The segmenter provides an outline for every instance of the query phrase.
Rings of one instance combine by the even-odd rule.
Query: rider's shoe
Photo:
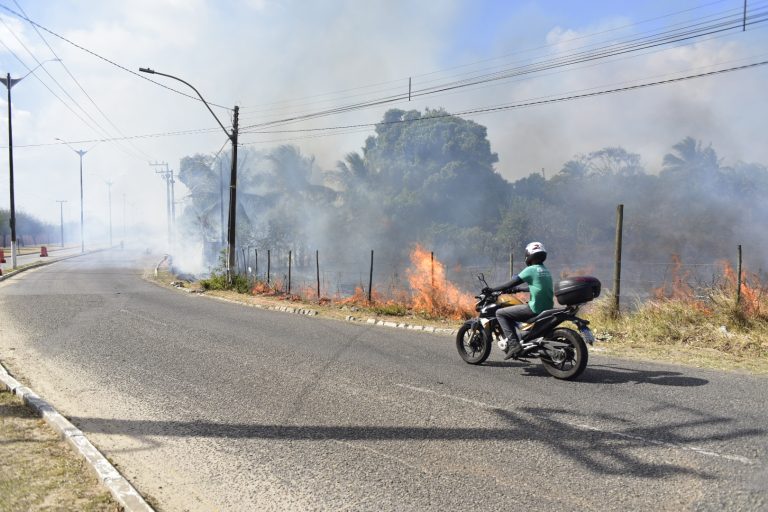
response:
[[[512,358],[519,354],[522,350],[522,346],[517,339],[507,339],[507,346],[504,351],[506,355],[505,354],[504,360]]]

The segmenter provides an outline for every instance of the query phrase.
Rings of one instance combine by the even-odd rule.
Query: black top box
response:
[[[576,276],[560,281],[555,287],[555,295],[558,301],[561,305],[568,306],[580,304],[588,302],[598,297],[601,291],[601,282],[596,278],[588,276]]]

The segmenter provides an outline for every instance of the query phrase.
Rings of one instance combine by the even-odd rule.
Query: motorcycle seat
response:
[[[539,321],[550,317],[558,313],[565,311],[567,308],[563,307],[561,308],[557,308],[546,310],[535,316],[531,318],[526,321],[527,324],[533,324]]]

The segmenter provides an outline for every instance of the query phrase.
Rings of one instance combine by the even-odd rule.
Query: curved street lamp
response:
[[[178,81],[188,86],[195,92],[228,137],[232,144],[232,157],[230,187],[228,229],[228,265],[227,274],[231,283],[232,273],[235,267],[236,247],[236,213],[237,195],[236,191],[237,177],[237,151],[239,107],[234,105],[233,126],[230,134],[227,130],[206,101],[197,89],[189,83],[182,79],[171,75],[155,71],[149,68],[139,68],[139,71],[150,74],[154,74],[170,78]]]
[[[11,91],[12,87],[31,74],[46,63],[57,61],[61,62],[61,59],[56,58],[39,62],[37,66],[29,70],[29,72],[20,78],[12,78],[9,72],[6,77],[0,77],[0,81],[7,87],[8,119],[8,134],[10,188],[10,216],[11,238],[11,246],[12,268],[17,268],[17,252],[16,229],[15,203],[14,184],[13,159],[12,128],[12,122]]]

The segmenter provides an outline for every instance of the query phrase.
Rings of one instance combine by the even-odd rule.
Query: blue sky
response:
[[[407,78],[412,75],[415,88],[560,55],[579,45],[605,43],[740,8],[743,1],[556,2],[345,0],[207,0],[61,1],[17,0],[33,20],[130,69],[147,66],[183,77],[196,85],[210,100],[227,105],[241,104],[243,124],[253,124],[289,113],[310,111],[407,90]],[[759,136],[768,107],[763,89],[768,73],[762,69],[638,92],[471,117],[487,127],[493,150],[499,153],[498,171],[512,181],[542,167],[554,174],[569,158],[608,146],[622,146],[641,155],[648,171],[657,172],[664,152],[687,135],[712,143],[727,163],[740,160],[768,162],[768,149]],[[394,105],[400,108],[442,107],[455,111],[698,72],[768,57],[764,24],[747,30],[590,66],[554,70],[541,75]],[[202,105],[133,76],[46,34],[47,40],[122,134],[135,135],[217,127]],[[193,153],[215,153],[226,139],[216,130],[192,135],[138,139],[131,144],[102,143],[85,158],[90,182],[85,195],[91,216],[103,215],[106,199],[104,180],[114,180],[113,193],[131,196],[141,217],[162,211],[163,187],[148,165],[146,155],[178,167],[179,159]],[[78,192],[71,173],[76,171],[76,155],[61,145],[19,148],[15,155],[19,171],[17,200],[21,208],[55,221],[59,213],[54,199],[76,199]],[[71,140],[104,139],[104,134],[81,121],[32,76],[14,88],[14,140],[20,146],[53,142],[55,137]],[[361,148],[370,129],[313,139],[259,134],[243,135],[242,140],[261,150],[288,141],[317,158],[319,167],[329,170],[346,153]],[[29,25],[11,16],[3,16],[11,31],[0,25],[0,38],[30,66],[35,63],[15,39],[16,34],[41,61],[52,55]],[[287,126],[293,129],[377,122],[387,106]],[[45,66],[77,101],[113,133],[61,67],[53,63]],[[24,67],[0,45],[0,72],[25,73]],[[8,204],[7,176],[0,171],[0,207]],[[7,169],[7,153],[0,150],[0,169]],[[768,0],[752,1],[750,5],[768,10]],[[59,91],[46,74],[36,74],[54,90]],[[228,112],[217,111],[226,121]]]

